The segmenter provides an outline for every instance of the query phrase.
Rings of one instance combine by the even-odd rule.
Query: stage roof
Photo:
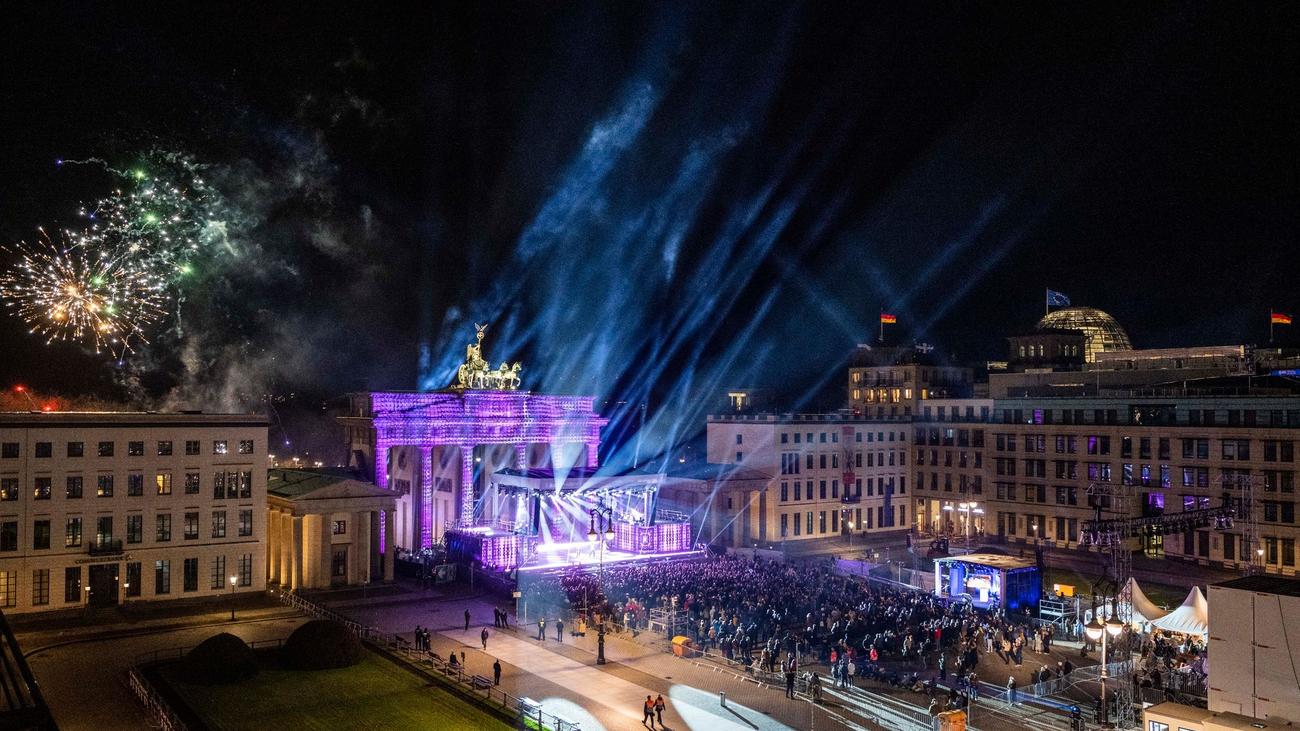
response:
[[[981,565],[1004,570],[1012,570],[1036,567],[1035,561],[997,554],[965,554],[967,555],[953,556],[937,559],[935,560],[940,563],[967,563]]]

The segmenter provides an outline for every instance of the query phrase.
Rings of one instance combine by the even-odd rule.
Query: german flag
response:
[[[893,314],[883,313],[883,311],[880,315],[880,324],[896,324],[897,320],[897,316]],[[1288,319],[1288,325],[1289,323],[1289,317]]]
[[[1271,312],[1270,324],[1275,325],[1279,324],[1284,325],[1292,325],[1292,318],[1290,315],[1278,312]]]

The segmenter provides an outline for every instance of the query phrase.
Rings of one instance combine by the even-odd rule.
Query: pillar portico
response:
[[[279,544],[281,540],[279,520],[279,512],[275,510],[270,510],[267,523],[267,544],[268,560],[266,561],[267,581],[271,583],[279,583],[280,569],[278,557]]]
[[[328,514],[317,515],[317,522],[319,526],[318,541],[318,553],[316,567],[315,588],[328,588],[332,582],[332,516]]]
[[[383,569],[384,575],[383,581],[387,583],[392,583],[394,579],[395,547],[394,541],[390,538],[387,541],[384,547],[384,565]],[[384,513],[384,523],[386,533],[390,536],[393,534],[394,510],[386,510]]]
[[[348,583],[369,583],[370,573],[370,552],[371,546],[370,539],[371,511],[359,511],[352,514],[353,534],[348,558],[349,562]]]
[[[474,455],[474,444],[463,444],[460,446],[462,467],[461,472],[461,485],[460,508],[456,521],[460,524],[467,525],[472,523],[474,518],[475,496],[475,487],[473,477]]]
[[[286,511],[280,511],[276,516],[280,529],[281,540],[278,547],[279,552],[275,559],[279,564],[280,583],[282,587],[289,587],[292,582],[292,553],[293,541],[292,516]]]
[[[291,546],[292,553],[291,560],[291,589],[296,590],[303,586],[305,578],[303,570],[305,565],[304,560],[303,540],[304,536],[303,516],[293,516],[291,520],[293,540]]]
[[[424,547],[432,546],[433,538],[433,446],[423,446],[419,449],[421,465],[421,476],[418,496],[413,493],[411,502],[414,514],[418,515],[417,529],[419,537],[419,546]]]

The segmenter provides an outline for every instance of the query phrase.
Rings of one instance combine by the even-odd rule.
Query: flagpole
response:
[[[883,327],[884,323],[883,318],[883,310],[881,310],[878,317],[879,323],[879,333],[878,342],[883,343]]]
[[[1050,312],[1050,288],[1045,288],[1045,318]]]
[[[1269,315],[1270,333],[1269,341],[1270,347],[1274,342],[1274,331],[1275,325],[1273,315],[1274,310],[1270,305],[1269,311]]]

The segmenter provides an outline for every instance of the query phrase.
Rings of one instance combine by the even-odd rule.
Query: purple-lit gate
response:
[[[474,518],[474,447],[482,445],[515,445],[515,466],[526,469],[531,445],[547,445],[549,455],[562,445],[585,446],[585,467],[596,468],[602,428],[609,421],[593,411],[593,397],[545,395],[521,391],[466,390],[435,392],[370,392],[370,418],[374,431],[374,472],[376,485],[389,487],[389,451],[395,447],[410,446],[419,448],[421,461],[418,491],[411,499],[418,515],[418,546],[432,545],[433,451],[435,447],[459,447],[461,458],[460,490],[456,519],[458,525],[470,525]]]

